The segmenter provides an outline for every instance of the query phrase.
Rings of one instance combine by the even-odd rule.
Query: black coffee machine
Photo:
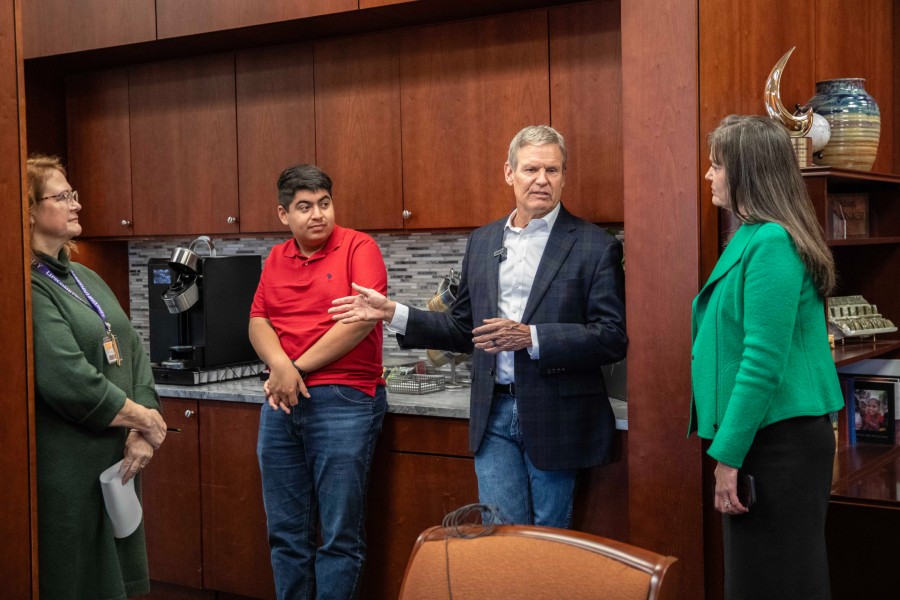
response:
[[[261,275],[261,256],[254,255],[216,256],[213,244],[205,235],[192,242],[188,249],[177,248],[170,259],[151,259],[148,264],[150,355],[156,383],[192,384],[215,380],[196,377],[196,372],[259,361],[248,339],[249,310]],[[205,243],[209,249],[209,256],[200,256],[194,250],[199,243]]]

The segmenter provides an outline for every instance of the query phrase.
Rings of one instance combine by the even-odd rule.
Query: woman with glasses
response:
[[[41,599],[93,598],[118,599],[149,592],[149,581],[143,525],[125,538],[116,539],[103,500],[99,478],[103,471],[120,461],[123,486],[146,466],[166,435],[166,425],[160,414],[150,364],[139,337],[109,287],[96,273],[70,259],[75,247],[72,239],[81,233],[79,196],[67,182],[65,169],[56,157],[34,156],[27,161],[28,213],[32,260],[32,296],[35,363],[38,515]]]

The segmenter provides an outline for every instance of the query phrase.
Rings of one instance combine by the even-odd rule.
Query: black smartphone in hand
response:
[[[753,476],[746,473],[741,472],[738,474],[737,485],[737,493],[739,502],[746,508],[749,509],[756,503],[756,493],[755,480]]]

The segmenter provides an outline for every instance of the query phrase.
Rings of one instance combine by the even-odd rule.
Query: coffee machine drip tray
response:
[[[198,385],[256,376],[265,369],[265,365],[259,361],[214,367],[198,368],[183,368],[183,365],[175,364],[181,361],[165,361],[152,367],[154,381],[159,384],[188,385]]]

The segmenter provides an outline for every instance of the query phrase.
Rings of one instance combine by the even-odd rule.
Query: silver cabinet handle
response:
[[[408,210],[403,210],[402,214],[402,218],[405,220],[409,219],[412,216],[412,212]]]
[[[192,417],[194,413],[190,410],[186,410],[184,414],[184,415],[186,418],[190,418]]]
[[[227,216],[226,222],[229,224],[234,224],[238,222],[238,220],[236,217],[230,216],[228,218]]]
[[[131,221],[129,220],[124,219],[119,223],[124,227],[130,227],[131,225]]]

